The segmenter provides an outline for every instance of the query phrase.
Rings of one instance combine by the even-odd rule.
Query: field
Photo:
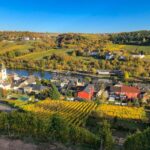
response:
[[[108,105],[105,104],[97,106],[98,105],[92,102],[71,102],[59,100],[55,101],[56,100],[46,100],[35,103],[30,103],[18,100],[6,100],[6,102],[16,107],[18,107],[26,111],[32,112],[39,116],[41,118],[45,118],[43,119],[48,120],[51,115],[55,113],[57,113],[63,117],[68,123],[73,124],[77,126],[82,126],[84,125],[86,120],[92,111],[95,111],[103,115],[104,118],[113,118],[115,117],[126,120],[136,120],[143,121],[147,120],[146,114],[144,108],[140,107],[141,108],[124,106]]]
[[[116,117],[121,119],[134,120],[144,120],[142,121],[146,120],[146,114],[144,108],[140,107],[142,108],[133,107],[123,106],[105,105],[100,105],[99,107],[98,105],[97,112],[104,114],[102,115],[107,118],[108,117],[112,118]]]
[[[67,51],[65,50],[61,50],[61,51],[54,49],[50,49],[52,50],[42,50],[37,52],[29,53],[25,55],[14,58],[17,59],[22,60],[20,59],[27,60],[32,60],[30,59],[35,60],[41,59],[46,56],[49,56],[55,53],[56,54],[61,54],[59,53],[63,54]]]
[[[131,53],[135,51],[138,52],[139,52],[143,51],[146,55],[150,55],[150,46],[145,46],[131,45],[125,45],[124,49],[129,52]]]
[[[33,42],[23,42],[25,43],[21,42],[8,42],[4,41],[6,42],[0,42],[0,55],[3,55],[9,52],[16,51],[23,53],[24,51],[28,51],[28,49],[32,47],[31,44]]]
[[[30,49],[34,47],[33,44],[35,41],[16,42],[12,42],[4,41],[5,42],[0,42],[0,55],[3,57],[10,55],[8,53],[12,54],[11,60],[19,60],[34,61],[43,59],[46,56],[51,56],[53,54],[59,55],[66,58],[66,59],[75,60],[73,61],[84,60],[85,62],[92,61],[98,61],[91,57],[84,58],[86,57],[76,57],[69,55],[69,52],[73,50],[71,49],[39,49],[37,51],[33,52],[29,52],[29,48]],[[18,57],[11,53],[19,53]]]
[[[68,123],[73,124],[77,126],[81,126],[84,125],[87,118],[92,111],[96,109],[97,105],[91,102],[92,103],[78,102],[71,102],[63,101],[57,100],[59,101],[49,100],[42,101],[32,104],[27,104],[29,103],[16,100],[18,101],[13,101],[9,100],[7,102],[15,106],[17,106],[21,108],[26,111],[32,112],[39,116],[39,117],[45,119],[43,120],[48,120],[51,115],[55,113],[57,113],[63,117]]]

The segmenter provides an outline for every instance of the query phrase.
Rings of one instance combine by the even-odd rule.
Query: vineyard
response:
[[[140,107],[142,108],[132,107],[122,106],[106,105],[101,105],[97,107],[97,110],[98,112],[103,114],[105,118],[106,117],[117,117],[121,119],[125,119],[138,120],[145,120],[146,118],[146,114],[144,110],[144,108]]]
[[[122,119],[133,120],[139,120],[144,121],[148,118],[146,118],[146,112],[145,114],[144,108],[140,107],[141,108],[124,106],[108,105],[105,104],[97,106],[98,105],[92,102],[71,102],[59,100],[46,100],[34,103],[30,103],[22,101],[17,100],[15,101],[7,100],[6,102],[13,106],[23,109],[25,111],[31,112],[37,115],[41,118],[43,118],[47,122],[52,114],[57,113],[63,117],[68,123],[78,126],[84,126],[86,120],[92,111],[95,111],[102,115],[106,118],[115,117]]]
[[[93,103],[75,102],[59,101],[61,100],[56,101],[52,100],[44,100],[46,101],[42,101],[32,104],[27,104],[26,102],[16,101],[7,101],[11,104],[17,107],[19,107],[26,111],[32,112],[39,116],[39,117],[45,119],[43,120],[48,120],[51,115],[55,113],[57,113],[63,117],[68,123],[78,126],[83,126],[87,118],[92,111],[96,109],[97,105]]]

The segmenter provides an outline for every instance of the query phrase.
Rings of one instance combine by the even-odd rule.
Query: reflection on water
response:
[[[52,75],[52,73],[51,72],[43,71],[35,71],[31,70],[19,69],[7,69],[7,73],[10,74],[16,73],[17,74],[20,76],[26,76],[24,77],[31,75],[33,75],[40,78],[47,79],[47,80],[51,79]]]

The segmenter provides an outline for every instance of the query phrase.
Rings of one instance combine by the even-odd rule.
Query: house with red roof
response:
[[[91,84],[89,84],[83,91],[79,91],[77,94],[77,96],[79,99],[90,100],[91,100],[94,94],[94,86]]]
[[[110,93],[111,91],[111,95],[112,93],[118,96],[126,96],[127,99],[134,99],[138,98],[141,92],[139,88],[132,86],[120,85],[116,85],[112,87],[111,86]]]

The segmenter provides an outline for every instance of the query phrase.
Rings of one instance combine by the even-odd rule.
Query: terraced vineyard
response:
[[[143,121],[147,119],[146,116],[146,114],[144,108],[140,107],[140,108],[135,107],[121,106],[111,105],[107,105],[103,104],[105,105],[101,105],[97,107],[97,112],[103,114],[105,118],[106,117],[116,117],[121,119],[138,120],[143,120]]]
[[[14,104],[12,105],[17,106],[21,108],[26,111],[32,112],[39,116],[39,117],[44,119],[47,120],[49,119],[49,116],[55,113],[57,113],[63,117],[68,123],[73,124],[77,126],[83,126],[87,118],[92,111],[96,109],[97,105],[91,102],[92,103],[78,102],[71,102],[63,101],[57,100],[59,101],[49,100],[44,100],[46,101],[42,101],[32,104],[28,104],[24,102],[14,101],[9,101],[9,103]]]
[[[63,117],[68,123],[78,126],[84,126],[86,120],[92,111],[96,111],[97,113],[102,114],[106,118],[112,118],[116,117],[121,119],[130,120],[135,120],[146,121],[147,119],[147,117],[144,108],[140,107],[140,108],[135,107],[121,106],[111,105],[103,104],[98,106],[98,105],[92,102],[71,102],[59,100],[47,100],[49,99],[35,103],[30,103],[17,100],[16,101],[8,100],[6,102],[16,107],[18,107],[26,111],[35,113],[37,115],[41,118],[42,118],[46,121],[48,121],[50,116],[55,113],[57,113]]]

